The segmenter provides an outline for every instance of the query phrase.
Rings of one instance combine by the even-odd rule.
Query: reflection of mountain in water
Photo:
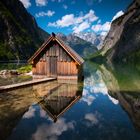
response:
[[[79,91],[79,86],[76,84],[62,84],[55,82],[54,82],[48,86],[48,88],[47,93],[42,95],[43,94],[39,94],[44,92],[41,91],[41,93],[38,89],[38,87],[35,87],[33,88],[37,90],[36,95],[39,101],[39,103],[41,106],[48,114],[54,121],[54,122],[58,120],[56,119],[65,112],[74,104],[80,99],[82,95],[82,91],[80,89]]]
[[[123,109],[127,112],[135,127],[136,128],[140,131],[140,77],[139,72],[136,67],[132,66],[114,65],[115,66],[111,69],[108,69],[108,68],[102,65],[100,68],[103,80],[104,80],[108,89],[109,95],[113,97],[118,100]]]
[[[108,97],[110,101],[114,104],[118,104],[118,101],[110,96],[108,93],[108,89],[105,82],[103,81],[102,72],[99,66],[99,65],[96,64],[92,62],[88,61],[85,63],[84,72],[85,77],[84,80],[84,87],[83,91],[82,100],[86,102],[89,105],[91,105],[95,98],[94,94],[95,95],[100,94],[100,93]],[[112,80],[111,78],[110,80]]]

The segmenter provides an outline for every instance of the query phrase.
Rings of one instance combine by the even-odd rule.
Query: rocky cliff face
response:
[[[39,28],[33,16],[32,16],[27,12],[22,3],[18,0],[1,0],[0,3],[0,59],[1,61],[8,60],[27,60],[35,51],[48,36],[48,33]]]
[[[120,17],[114,21],[112,23],[111,28],[103,44],[102,55],[106,55],[108,59],[108,60],[115,61],[122,61],[126,62],[130,61],[134,62],[138,60],[140,60],[140,1],[138,0],[134,0],[131,5],[127,8],[125,14]]]

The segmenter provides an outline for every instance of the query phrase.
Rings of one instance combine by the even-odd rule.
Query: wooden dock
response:
[[[42,79],[38,79],[30,81],[23,82],[15,84],[8,85],[4,86],[0,86],[0,93],[4,91],[12,90],[13,89],[23,87],[32,85],[41,83],[46,82],[52,81],[58,79],[56,78],[44,78]]]

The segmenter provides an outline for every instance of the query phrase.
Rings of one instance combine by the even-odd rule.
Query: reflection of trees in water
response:
[[[127,112],[133,123],[136,129],[140,131],[140,78],[139,71],[133,67],[126,66],[126,67],[122,65],[117,65],[115,66],[111,69],[106,67],[102,65],[100,68],[104,82],[105,82],[109,92],[108,91],[109,95],[110,95],[118,100],[123,109]]]

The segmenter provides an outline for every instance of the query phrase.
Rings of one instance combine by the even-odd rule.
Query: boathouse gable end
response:
[[[29,60],[28,62],[31,64],[32,64],[32,69],[33,75],[45,75],[49,77],[56,77],[61,79],[67,78],[71,79],[72,78],[77,79],[81,70],[82,65],[84,61],[77,53],[68,46],[60,39],[56,36],[53,35],[48,38],[48,39],[35,53]]]

